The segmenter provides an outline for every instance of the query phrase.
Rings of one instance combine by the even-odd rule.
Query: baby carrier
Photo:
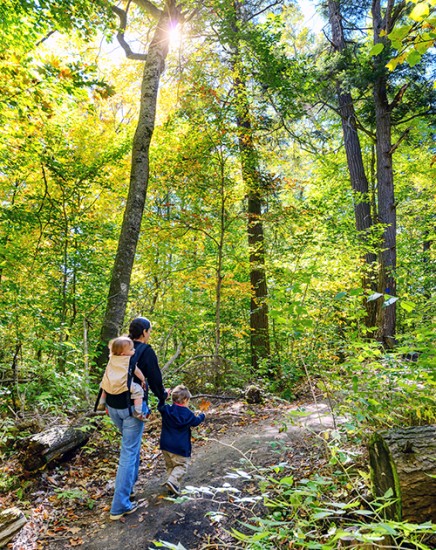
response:
[[[105,370],[94,407],[94,412],[97,411],[100,400],[103,390],[110,394],[115,395],[125,394],[126,400],[126,408],[128,408],[131,416],[132,412],[132,408],[130,391],[131,385],[133,379],[134,371],[140,359],[149,345],[141,343],[135,348],[135,353],[132,357],[120,356],[111,356]]]

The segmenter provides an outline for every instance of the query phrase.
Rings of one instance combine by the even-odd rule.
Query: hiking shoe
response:
[[[180,493],[179,487],[170,481],[166,481],[165,485],[171,493],[177,496],[181,494]]]
[[[135,410],[134,410],[132,414],[132,416],[139,420],[143,422],[146,422],[148,419],[148,415],[146,415],[142,413],[140,413]]]
[[[118,520],[127,515],[134,513],[138,508],[138,504],[134,503],[131,509],[120,514],[111,514],[110,516],[110,520]]]

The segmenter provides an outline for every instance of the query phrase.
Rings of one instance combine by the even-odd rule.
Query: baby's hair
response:
[[[122,336],[114,339],[109,343],[109,347],[112,355],[119,356],[123,354],[127,350],[133,349],[133,342],[130,338],[126,336]]]
[[[182,385],[178,385],[171,391],[172,399],[173,403],[181,404],[189,400],[192,396],[190,392],[186,386]]]

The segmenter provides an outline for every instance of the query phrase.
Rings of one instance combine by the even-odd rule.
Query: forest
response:
[[[436,440],[436,275],[435,230],[436,0],[71,0],[3,0],[0,6],[0,461],[0,511],[13,505],[32,513],[31,481],[17,466],[24,441],[51,424],[71,421],[92,408],[108,355],[108,341],[126,332],[133,317],[146,316],[153,324],[152,341],[168,388],[183,382],[193,393],[211,400],[242,398],[247,387],[256,386],[263,402],[293,405],[304,391],[310,400],[326,402],[333,417],[347,419],[323,440],[327,482],[306,487],[305,500],[282,467],[271,472],[251,491],[263,496],[262,484],[272,483],[271,500],[233,532],[233,545],[248,548],[436,548],[436,459],[430,455]],[[413,520],[398,512],[398,496],[390,487],[363,502],[354,492],[359,485],[370,493],[378,467],[364,454],[355,464],[352,449],[376,445],[378,436],[400,430],[426,430],[428,509]],[[337,503],[338,518],[327,512],[322,499]],[[354,526],[355,542],[349,543],[345,522]],[[297,502],[305,520],[290,513]],[[106,422],[95,430],[111,430]]]

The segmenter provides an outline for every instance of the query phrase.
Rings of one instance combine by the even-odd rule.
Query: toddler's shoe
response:
[[[166,481],[165,485],[171,493],[177,496],[181,494],[180,493],[179,487],[170,481]]]

